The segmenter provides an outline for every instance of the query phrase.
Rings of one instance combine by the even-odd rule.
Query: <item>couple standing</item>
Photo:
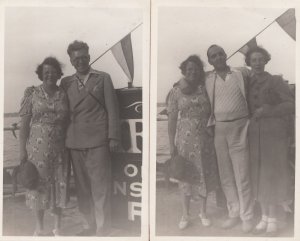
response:
[[[89,66],[90,58],[88,45],[80,41],[75,41],[68,46],[67,52],[72,65],[77,73],[62,79],[60,87],[56,85],[62,74],[61,64],[54,57],[48,57],[38,67],[36,72],[43,83],[36,87],[30,87],[25,90],[25,94],[21,104],[20,114],[21,118],[20,137],[20,156],[21,162],[29,161],[34,164],[39,174],[39,181],[32,190],[27,190],[26,203],[34,211],[36,223],[34,235],[39,236],[47,235],[44,230],[44,211],[50,207],[55,219],[53,234],[57,236],[61,235],[61,211],[66,204],[67,184],[66,175],[67,163],[66,156],[70,156],[72,163],[75,180],[79,210],[83,215],[86,222],[82,231],[77,236],[106,235],[110,225],[111,158],[110,153],[118,148],[120,137],[118,103],[110,76],[106,73],[94,70]],[[69,149],[68,153],[65,147]]]
[[[221,46],[211,45],[207,52],[208,61],[215,69],[205,74],[201,60],[196,56],[190,56],[180,67],[184,76],[171,90],[167,100],[169,120],[169,134],[171,155],[177,152],[187,160],[194,163],[200,173],[200,183],[194,184],[180,181],[179,186],[181,190],[182,198],[183,215],[179,223],[179,229],[185,229],[189,223],[189,204],[193,195],[199,198],[201,202],[199,217],[203,226],[211,226],[211,221],[206,213],[206,204],[207,194],[217,188],[217,177],[219,172],[220,182],[227,201],[228,217],[222,224],[222,228],[231,228],[236,225],[242,220],[242,228],[245,233],[250,232],[254,226],[254,210],[255,198],[261,203],[262,218],[253,231],[258,233],[265,232],[272,234],[277,232],[275,213],[276,205],[287,199],[288,180],[289,176],[287,170],[287,144],[286,125],[283,120],[285,115],[293,114],[293,100],[288,88],[278,76],[272,76],[263,70],[270,59],[269,54],[263,49],[259,47],[248,52],[246,59],[247,65],[251,67],[251,71],[246,68],[231,68],[226,64],[227,55]],[[272,156],[272,146],[276,147],[276,154]],[[274,178],[279,175],[283,176],[281,180]],[[248,128],[251,132],[248,137]]]

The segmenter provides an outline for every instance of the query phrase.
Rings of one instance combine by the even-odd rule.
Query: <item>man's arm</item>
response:
[[[250,78],[251,74],[251,70],[249,68],[245,67],[235,67],[235,69],[241,72],[245,81],[246,81]]]
[[[120,133],[119,112],[119,108],[117,98],[113,84],[109,75],[106,75],[104,81],[104,93],[105,105],[108,117],[108,133],[109,143],[111,151],[117,150],[116,149],[120,140]]]

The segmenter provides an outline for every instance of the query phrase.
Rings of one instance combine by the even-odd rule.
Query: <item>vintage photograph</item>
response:
[[[141,237],[141,232],[143,183],[142,179],[143,145],[143,88],[143,4],[124,5],[100,4],[94,5],[90,3],[85,5],[75,4],[69,6],[35,5],[8,5],[3,8],[4,16],[4,109],[3,184],[3,201],[2,226],[3,236],[56,236]]]
[[[154,201],[156,210],[154,236],[227,237],[294,237],[295,173],[295,127],[296,39],[296,9],[287,7],[229,7],[187,6],[171,5],[168,1],[169,5],[156,5],[152,25],[155,30],[152,40],[154,55],[152,61],[155,65],[153,73],[156,82],[156,180]]]

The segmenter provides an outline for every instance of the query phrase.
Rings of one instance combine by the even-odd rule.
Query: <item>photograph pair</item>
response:
[[[2,220],[0,240],[33,240],[35,236],[65,240],[83,237],[93,240],[188,240],[277,239],[292,240],[298,237],[297,185],[296,144],[296,86],[298,58],[296,36],[298,25],[299,8],[295,1],[289,1],[285,4],[278,0],[274,4],[227,1],[139,1],[135,0],[117,1],[78,1],[57,2],[41,1],[1,1],[2,50],[1,68],[3,151]]]

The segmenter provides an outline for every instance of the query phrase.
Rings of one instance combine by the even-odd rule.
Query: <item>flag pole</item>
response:
[[[89,66],[90,66],[100,59],[100,58],[108,52],[112,48],[122,40],[124,37],[122,37],[122,39],[121,39],[114,44],[104,52],[98,57],[93,61],[92,62]],[[142,21],[141,23],[134,27],[127,35],[131,33],[137,29],[137,28],[143,24]]]
[[[277,19],[287,12],[289,9],[287,10],[275,19],[269,24],[258,33],[253,37],[251,39],[255,38],[264,31],[275,22],[277,21]],[[227,58],[227,60],[229,59],[238,52],[239,52],[240,49],[245,46],[248,42],[246,42],[246,43],[232,54]]]

